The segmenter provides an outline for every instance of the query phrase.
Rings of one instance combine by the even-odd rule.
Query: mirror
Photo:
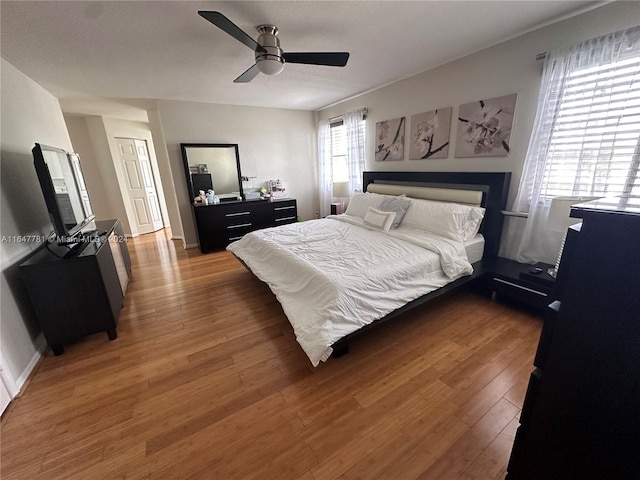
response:
[[[207,191],[212,188],[221,202],[230,201],[240,201],[243,196],[239,155],[237,144],[181,144],[182,152],[191,204],[200,190]]]

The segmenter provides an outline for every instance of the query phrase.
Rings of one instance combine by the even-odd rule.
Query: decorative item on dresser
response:
[[[553,293],[556,300],[548,309],[534,363],[508,468],[507,480],[565,480],[640,479],[640,364],[638,357],[640,350],[640,296],[638,292],[638,273],[640,269],[640,204],[636,198],[598,200],[571,207],[571,217],[582,218],[582,224],[571,227],[568,232]]]
[[[52,244],[42,248],[20,265],[19,270],[36,315],[37,320],[46,340],[56,355],[64,353],[63,345],[90,334],[105,331],[111,341],[117,337],[116,328],[131,270],[131,261],[119,220],[96,221],[97,232],[87,241],[70,250],[63,246]]]

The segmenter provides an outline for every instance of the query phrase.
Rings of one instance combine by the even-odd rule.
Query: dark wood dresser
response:
[[[260,200],[255,201],[231,202],[205,206],[193,206],[199,245],[202,253],[223,249],[231,242],[252,231],[264,228],[272,227],[297,221],[297,205],[296,200],[287,198],[270,201]]]
[[[56,355],[63,354],[65,344],[71,343],[84,336],[105,331],[111,341],[117,337],[117,325],[131,271],[131,262],[121,225],[118,220],[95,221],[97,232],[88,242],[79,244],[73,251],[53,243],[47,248],[43,247],[21,264],[19,270],[38,322],[46,340]]]
[[[582,225],[569,229],[553,294],[555,300],[548,309],[529,384],[508,468],[507,480],[610,480],[640,479],[640,204],[613,199],[605,199],[572,207],[571,216],[583,219]]]

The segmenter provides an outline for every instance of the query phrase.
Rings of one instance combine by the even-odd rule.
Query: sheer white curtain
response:
[[[365,158],[365,124],[364,119],[367,109],[359,109],[345,114],[343,119],[346,130],[346,154],[351,196],[356,191],[362,191],[363,173],[366,165]]]
[[[611,196],[640,194],[640,181],[638,175],[640,144],[640,26],[582,42],[573,46],[548,52],[545,58],[537,111],[518,192],[513,209],[529,213],[522,236],[507,235],[500,255],[531,263],[539,261],[554,263],[564,234],[548,230],[547,223],[551,198],[562,195],[583,196]]]
[[[330,214],[330,205],[332,200],[333,182],[349,182],[349,192],[351,196],[356,191],[362,191],[362,177],[365,167],[365,124],[364,119],[367,109],[359,109],[345,114],[342,118],[334,119],[333,125],[327,120],[318,121],[318,151],[319,171],[318,169],[320,212],[322,217]]]
[[[333,175],[331,144],[331,139],[330,124],[328,120],[322,120],[318,122],[318,153],[319,167],[318,171],[319,187],[320,215],[323,218],[330,214],[330,207],[332,199]]]

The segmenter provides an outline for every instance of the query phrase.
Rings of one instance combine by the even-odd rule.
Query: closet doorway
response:
[[[151,233],[163,228],[163,221],[158,199],[158,195],[147,147],[146,140],[126,138],[115,138],[118,149],[119,162],[121,163],[125,178],[126,192],[122,192],[130,203],[130,210],[129,220],[133,231],[134,227],[139,234]]]

